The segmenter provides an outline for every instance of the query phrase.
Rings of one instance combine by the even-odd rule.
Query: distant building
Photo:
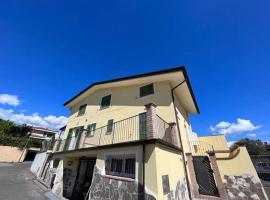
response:
[[[58,137],[58,132],[56,131],[51,130],[46,128],[38,127],[31,127],[30,136],[31,138],[43,140],[53,140],[58,139],[59,135]]]

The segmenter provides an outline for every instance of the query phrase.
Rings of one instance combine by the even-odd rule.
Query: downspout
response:
[[[143,183],[142,182],[143,186],[143,199],[145,199],[145,144],[143,144],[143,150],[142,155],[143,153],[142,158],[142,165],[143,163],[142,169],[143,167],[142,171],[143,181],[142,179]]]
[[[187,186],[189,197],[190,200],[192,199],[190,187],[190,184],[187,172],[187,168],[185,158],[185,152],[183,146],[180,130],[179,122],[178,121],[177,112],[175,104],[174,90],[180,86],[185,82],[186,82],[186,78],[185,80],[181,82],[177,85],[171,89],[172,100],[173,104],[174,110],[176,121],[177,128],[179,137],[180,144],[182,148],[182,156],[184,171],[187,183]]]

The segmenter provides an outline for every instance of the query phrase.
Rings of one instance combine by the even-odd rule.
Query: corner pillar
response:
[[[226,189],[221,177],[217,163],[215,153],[213,152],[208,153],[209,155],[209,161],[210,161],[214,176],[216,183],[217,188],[219,192],[219,195],[221,199],[226,199],[224,200],[228,199],[228,197]]]
[[[174,146],[180,147],[179,140],[177,132],[176,123],[174,122],[170,123],[169,124],[170,128],[170,132],[172,143]]]
[[[199,198],[200,194],[199,193],[199,187],[197,183],[196,176],[194,168],[192,154],[190,153],[186,153],[186,157],[188,168],[189,175],[190,179],[190,182],[192,190],[193,195],[195,198]]]

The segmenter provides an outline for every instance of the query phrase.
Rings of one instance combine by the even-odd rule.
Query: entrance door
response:
[[[84,158],[80,160],[80,161],[78,170],[75,184],[72,197],[71,199],[76,200],[84,200],[86,196],[92,182],[93,174],[94,169],[96,161],[96,158]]]
[[[210,162],[208,157],[206,156],[194,156],[193,158],[193,162],[196,178],[197,182],[199,186],[199,192],[200,194],[216,196],[218,195],[218,192],[213,174],[213,170],[211,168]]]

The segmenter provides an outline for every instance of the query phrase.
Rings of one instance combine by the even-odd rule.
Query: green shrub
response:
[[[25,147],[26,143],[28,148],[29,147],[35,147],[40,148],[41,146],[41,141],[30,139],[28,143],[28,145],[27,142],[29,138],[30,137],[15,137],[10,135],[2,134],[4,135],[0,135],[0,145],[6,146],[10,146],[22,148]]]

